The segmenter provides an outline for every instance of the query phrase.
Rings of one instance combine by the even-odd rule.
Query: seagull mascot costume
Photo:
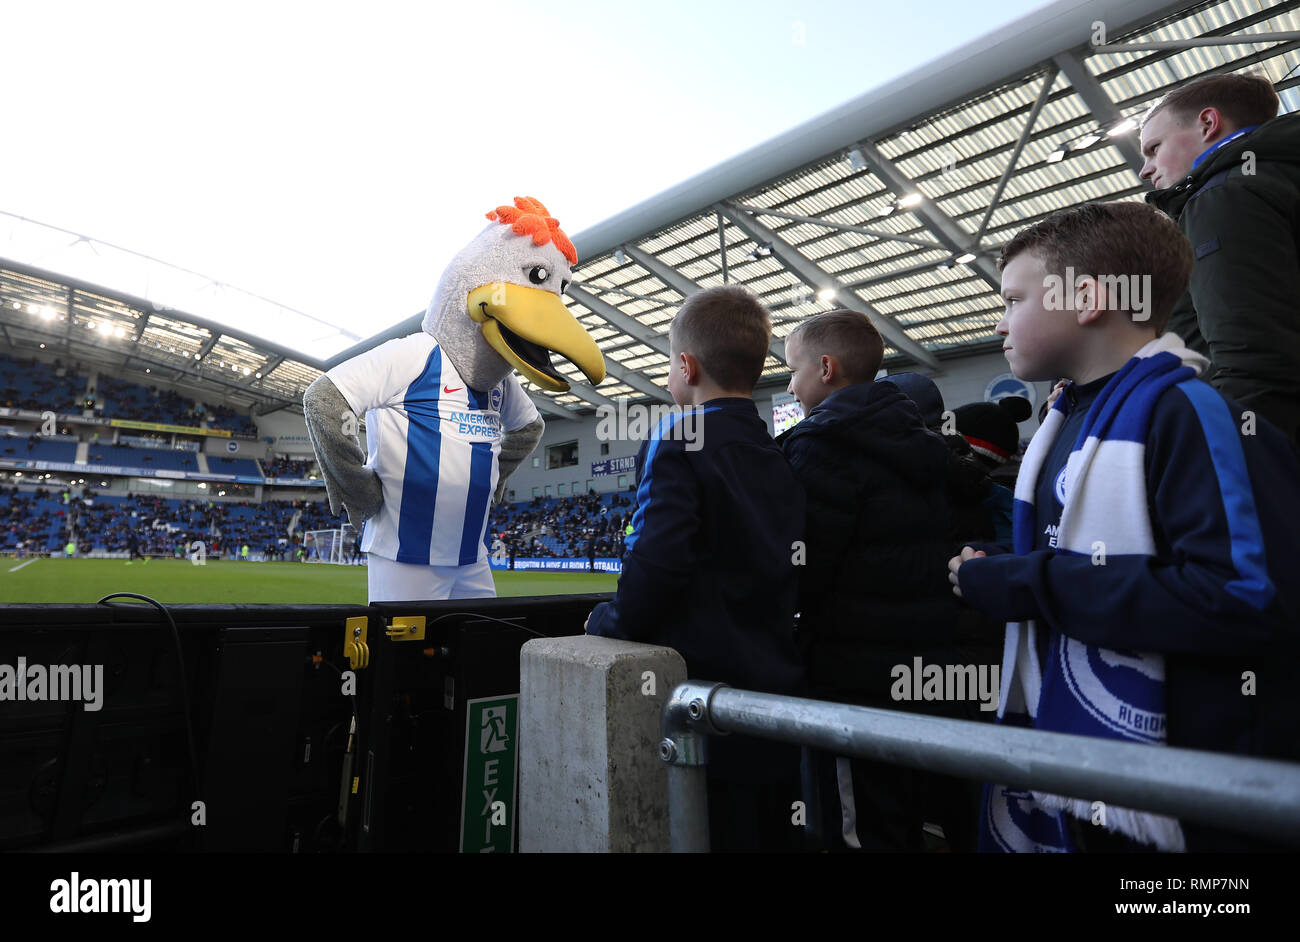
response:
[[[552,352],[567,358],[595,385],[605,378],[605,365],[600,349],[561,301],[577,259],[575,248],[543,205],[531,197],[488,213],[489,225],[453,259],[442,275],[418,333],[391,340],[330,369],[309,386],[304,395],[304,415],[334,514],[344,507],[353,526],[364,526],[361,549],[367,553],[370,602],[490,597],[495,595],[484,536],[491,500],[503,501],[507,478],[534,449],[543,435],[544,421],[515,376],[515,371],[543,389],[564,393],[570,385],[551,364]],[[363,455],[356,429],[364,414],[369,454]]]

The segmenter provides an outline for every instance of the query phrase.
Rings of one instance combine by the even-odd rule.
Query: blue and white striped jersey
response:
[[[491,497],[498,479],[498,458],[503,432],[522,428],[540,415],[513,373],[491,390],[480,393],[468,388],[431,335],[422,332],[387,342],[329,370],[326,374],[358,415],[365,414],[368,444],[366,467],[376,471],[382,484],[383,506],[364,526],[361,551],[406,563],[442,566],[468,565],[487,559],[483,540]]]

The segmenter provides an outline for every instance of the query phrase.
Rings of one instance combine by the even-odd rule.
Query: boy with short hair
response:
[[[1300,518],[1300,468],[1283,435],[1198,379],[1208,363],[1164,328],[1194,265],[1191,246],[1171,220],[1142,203],[1097,203],[1055,213],[1015,235],[999,258],[1006,312],[997,326],[1011,369],[1024,381],[1071,379],[1031,442],[1015,490],[1015,549],[968,546],[948,563],[955,592],[976,607],[1007,622],[998,720],[1045,730],[1149,744],[1293,759],[1300,758],[1293,725],[1297,710],[1297,627],[1300,610],[1295,581],[1280,574],[1300,553],[1294,522]],[[1089,795],[1066,797],[990,784],[981,819],[981,849],[995,851],[1246,849],[1258,843],[1193,822],[1109,805],[1100,827]]]
[[[1188,292],[1172,313],[1169,327],[1193,349],[1212,359],[1206,378],[1216,389],[1272,422],[1300,446],[1300,259],[1297,255],[1296,219],[1300,212],[1300,113],[1278,116],[1279,96],[1267,74],[1208,74],[1188,82],[1155,102],[1142,120],[1141,147],[1144,160],[1139,176],[1157,188],[1145,196],[1146,201],[1175,219],[1197,255]]]
[[[798,577],[792,560],[804,526],[804,495],[752,402],[752,393],[767,356],[771,334],[768,312],[754,295],[739,286],[705,289],[687,299],[671,324],[668,388],[682,411],[666,416],[638,452],[636,501],[616,597],[594,608],[586,627],[589,634],[671,646],[684,656],[691,678],[725,682],[737,688],[784,694],[801,694],[803,671],[792,639]],[[709,780],[711,833],[714,850],[797,848],[801,834],[791,823],[791,802],[798,799],[797,756],[792,748],[741,737],[716,737],[710,744]]]
[[[791,392],[800,401],[807,417],[778,439],[807,497],[807,558],[800,575],[800,635],[813,697],[887,709],[926,709],[893,699],[900,665],[911,671],[918,656],[928,663],[991,664],[997,657],[990,645],[961,644],[991,632],[989,622],[957,604],[935,567],[956,550],[948,485],[952,457],[945,441],[927,426],[917,404],[893,382],[873,382],[883,357],[883,340],[864,313],[839,309],[801,322],[785,341]],[[925,774],[902,766],[817,754],[826,843],[833,849],[922,851],[924,820],[940,820],[952,848],[973,850],[978,788],[962,780]],[[979,719],[979,704],[974,699],[934,708],[963,719]],[[924,789],[936,793],[931,814],[921,798]],[[942,411],[941,399],[934,388],[929,412]],[[909,389],[926,391],[924,385],[902,381]]]

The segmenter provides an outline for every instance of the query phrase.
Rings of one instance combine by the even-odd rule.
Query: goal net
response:
[[[307,562],[318,563],[346,564],[351,557],[353,544],[357,534],[355,528],[350,524],[344,524],[341,528],[305,531],[303,545]]]

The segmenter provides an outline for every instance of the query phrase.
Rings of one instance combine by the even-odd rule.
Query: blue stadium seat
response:
[[[255,460],[246,458],[219,457],[209,455],[207,459],[209,470],[215,473],[249,475],[261,477],[261,472]]]
[[[90,447],[88,455],[88,465],[91,469],[96,466],[117,466],[150,470],[199,471],[195,453],[177,449],[150,449],[97,444]]]
[[[72,441],[58,441],[39,439],[29,447],[29,439],[18,436],[6,436],[0,439],[0,457],[22,460],[52,461],[70,463],[75,460],[77,443]]]

